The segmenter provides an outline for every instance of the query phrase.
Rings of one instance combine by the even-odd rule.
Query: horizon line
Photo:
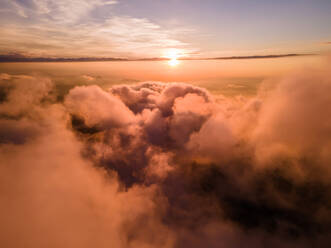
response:
[[[172,58],[161,57],[145,58],[129,58],[107,57],[76,57],[78,58],[70,57],[67,58],[63,57],[30,57],[18,54],[0,54],[0,63],[13,62],[98,62],[113,61],[117,62],[152,61],[168,61]],[[291,53],[287,54],[279,54],[259,55],[237,56],[230,56],[212,57],[200,58],[180,57],[176,60],[186,61],[185,60],[236,60],[259,59],[280,58],[290,57],[307,56],[315,56],[320,54],[306,53]]]

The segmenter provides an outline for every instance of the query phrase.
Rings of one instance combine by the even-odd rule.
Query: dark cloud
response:
[[[283,78],[272,89],[262,90],[254,99],[222,98],[217,101],[204,89],[187,84],[148,82],[132,85],[117,85],[106,91],[94,85],[74,87],[63,96],[56,96],[51,80],[37,77],[1,75],[0,134],[0,214],[2,221],[0,228],[0,243],[2,247],[218,247],[328,247],[331,239],[331,187],[330,183],[331,141],[331,104],[329,98],[331,87],[330,74],[325,71],[305,71]]]
[[[26,120],[8,120],[4,119],[6,120],[0,120],[0,143],[6,143],[23,144],[28,140],[32,139],[35,136],[40,132],[40,128],[34,123]]]

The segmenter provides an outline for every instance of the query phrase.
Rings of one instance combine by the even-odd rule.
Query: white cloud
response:
[[[93,56],[142,57],[148,57],[161,56],[164,49],[171,48],[181,48],[184,54],[192,51],[187,44],[176,37],[193,31],[192,30],[179,28],[173,29],[164,29],[159,25],[145,18],[136,18],[129,16],[121,16],[111,15],[113,6],[118,1],[86,0],[60,0],[56,1],[52,0],[31,0],[24,2],[13,2],[12,4],[19,15],[27,20],[22,23],[22,20],[14,20],[9,24],[0,24],[0,30],[2,34],[0,38],[0,53],[12,52],[43,56]],[[104,8],[109,8],[109,17],[96,18],[91,11],[101,6]]]
[[[86,14],[91,10],[98,6],[112,5],[118,2],[114,0],[107,1],[101,0],[22,0],[8,1],[12,6],[14,12],[15,12],[22,17],[26,17],[38,15],[46,15],[46,17],[54,21],[76,21],[85,14]]]

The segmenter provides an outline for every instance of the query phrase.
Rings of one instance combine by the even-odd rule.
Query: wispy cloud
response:
[[[43,18],[49,19],[53,21],[66,22],[71,22],[76,21],[83,16],[87,14],[96,7],[101,6],[112,5],[118,2],[114,0],[109,1],[101,0],[56,0],[58,1],[50,0],[14,0],[10,2],[15,13],[15,10],[17,14],[22,17],[29,17],[37,15],[43,15]]]
[[[295,53],[297,54],[277,54],[259,55],[241,56],[235,56],[221,57],[209,58],[212,60],[225,60],[242,59],[260,59],[277,58],[291,57],[304,56],[308,56],[317,55],[315,54],[299,54]]]
[[[0,8],[4,11],[10,11],[17,14],[10,23],[3,23],[0,27],[2,35],[0,39],[0,53],[17,53],[28,54],[36,56],[54,56],[59,57],[94,56],[137,57],[146,56],[151,57],[160,55],[164,49],[171,47],[179,48],[188,53],[194,51],[194,49],[190,49],[188,44],[176,38],[180,34],[192,32],[192,30],[186,28],[166,29],[146,18],[136,18],[129,16],[119,16],[112,13],[113,7],[118,1],[86,0],[73,0],[69,1],[61,0],[57,1],[49,0],[33,0],[29,1],[14,1],[10,3],[0,5]],[[92,12],[100,8],[109,10],[109,15],[105,17],[95,17]]]

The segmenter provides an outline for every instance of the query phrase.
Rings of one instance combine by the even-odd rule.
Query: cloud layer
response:
[[[282,79],[272,89],[262,90],[254,99],[232,98],[215,99],[206,89],[182,83],[147,82],[131,85],[117,85],[106,91],[94,85],[73,87],[66,95],[59,97],[51,80],[46,78],[1,74],[0,102],[0,215],[2,221],[0,227],[0,247],[229,247],[328,247],[330,242],[331,214],[330,164],[331,160],[331,103],[328,95],[331,90],[330,74],[324,71],[307,71],[296,73]]]

